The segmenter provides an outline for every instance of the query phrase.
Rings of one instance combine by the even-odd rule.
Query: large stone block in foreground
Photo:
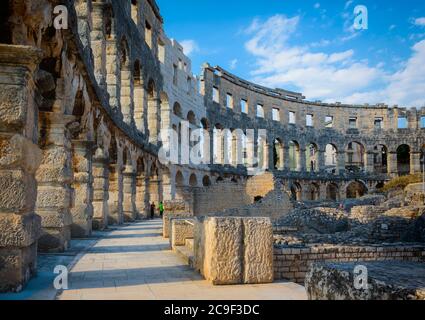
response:
[[[305,285],[308,296],[310,300],[425,300],[425,263],[419,262],[384,261],[380,262],[363,262],[341,263],[317,263],[312,265],[306,276]],[[365,266],[367,270],[368,286],[367,290],[361,289],[356,289],[354,283],[354,268],[359,265]]]
[[[216,285],[269,283],[273,281],[273,242],[272,225],[269,218],[220,217],[202,217],[197,219],[195,225],[194,238],[195,236],[194,245],[195,268],[209,281]]]

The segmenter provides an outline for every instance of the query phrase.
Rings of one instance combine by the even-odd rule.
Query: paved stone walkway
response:
[[[155,220],[136,223],[118,228],[114,231],[108,232],[100,240],[96,242],[77,257],[70,271],[69,282],[69,290],[64,291],[56,297],[60,299],[86,299],[101,300],[132,299],[191,300],[207,299],[212,300],[234,300],[241,299],[252,300],[273,299],[277,300],[290,299],[306,299],[306,294],[303,287],[293,283],[283,282],[261,285],[221,286],[212,286],[185,264],[181,258],[170,250],[168,240],[162,238],[162,220]]]

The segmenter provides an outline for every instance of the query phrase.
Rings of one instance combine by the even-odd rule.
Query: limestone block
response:
[[[173,218],[189,218],[193,217],[193,215],[189,213],[173,213],[165,211],[163,217],[163,237],[165,238],[169,238],[171,227],[170,223]]]
[[[240,284],[247,283],[253,284],[258,283],[269,283],[273,281],[273,244],[272,225],[269,218],[219,217],[201,217],[196,219],[194,230],[194,255],[195,259],[194,264],[196,269],[209,281],[216,285]]]
[[[15,127],[22,127],[25,125],[27,112],[27,106],[29,98],[27,89],[19,85],[10,85],[2,84],[0,87],[0,127],[7,128],[11,129]]]
[[[28,139],[21,135],[17,134],[11,137],[7,136],[4,137],[0,136],[0,167],[3,168],[16,167],[14,168],[20,167],[28,173],[34,173],[40,164],[41,162],[42,154],[40,149]]]
[[[39,251],[44,252],[62,252],[68,249],[70,244],[71,236],[71,229],[69,225],[61,228],[56,227],[54,228],[49,228],[43,227],[41,235],[39,239],[38,246]]]
[[[242,219],[238,218],[229,218],[216,217],[206,219],[205,234],[205,253],[203,270],[203,274],[207,280],[211,282],[215,285],[234,284],[242,283],[243,262],[241,255],[243,249],[242,236],[243,238]]]
[[[3,212],[19,213],[31,211],[34,209],[34,204],[37,194],[35,180],[32,176],[20,170],[5,170],[0,172],[0,211]]]
[[[267,218],[249,218],[243,219],[244,233],[244,238],[243,243],[245,244],[244,251],[244,283],[266,283],[273,282],[273,232],[271,220]]]
[[[72,224],[72,217],[68,209],[60,209],[56,210],[52,210],[46,211],[38,210],[38,215],[41,216],[42,220],[41,224],[43,228],[62,228],[68,226]]]
[[[29,246],[35,242],[39,239],[41,224],[41,219],[38,215],[32,214],[19,215],[15,214],[8,214],[3,216],[0,220],[0,247],[15,247],[19,248]]]
[[[51,208],[56,209],[65,209],[71,206],[72,193],[72,189],[68,187],[52,186],[39,186],[38,190],[37,201],[37,209],[47,209]]]
[[[186,219],[172,219],[171,222],[171,233],[170,242],[171,246],[174,250],[175,246],[184,246],[185,244],[185,240],[188,239],[193,239],[194,231],[194,226]]]
[[[35,241],[31,246],[17,248],[11,247],[0,247],[0,292],[8,292],[6,291],[18,292],[22,290],[24,286],[30,279],[30,278],[36,274],[37,262],[37,244]]]

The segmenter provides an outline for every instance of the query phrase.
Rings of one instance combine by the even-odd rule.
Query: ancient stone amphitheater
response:
[[[163,235],[173,232],[172,217],[213,217],[197,219],[204,227],[188,228],[187,222],[174,221],[175,235],[185,238],[220,227],[209,220],[215,217],[270,217],[274,225],[274,269],[256,280],[287,279],[304,282],[308,261],[334,259],[388,258],[381,246],[366,248],[362,243],[347,256],[340,242],[353,243],[353,236],[340,236],[334,247],[311,248],[306,243],[330,243],[318,235],[352,231],[354,227],[311,234],[304,229],[304,247],[300,248],[293,231],[316,223],[315,231],[342,219],[336,212],[341,203],[363,219],[373,206],[382,208],[377,217],[393,207],[402,208],[407,205],[403,199],[390,205],[386,197],[371,195],[393,177],[421,172],[422,147],[425,143],[425,109],[407,109],[396,106],[329,104],[307,101],[302,94],[279,89],[269,89],[242,79],[220,68],[205,64],[199,77],[192,75],[191,62],[180,44],[165,35],[160,11],[154,0],[38,0],[5,1],[1,12],[0,39],[0,291],[12,291],[21,289],[36,272],[37,252],[62,252],[68,249],[71,238],[90,237],[92,230],[99,230],[148,217],[151,203],[164,202],[166,215]],[[164,134],[171,129],[177,134],[178,162],[161,161],[161,150],[170,142]],[[388,252],[390,256],[420,260],[424,258],[423,245],[406,252],[403,246],[393,244]],[[389,239],[387,222],[376,225],[375,220],[366,231],[381,242]],[[67,8],[68,29],[55,28],[56,9],[59,4]],[[268,223],[262,218],[245,221],[245,232],[258,225],[258,235],[268,235]],[[202,161],[183,161],[192,150],[201,155]],[[228,283],[234,281],[214,275],[212,281]],[[196,129],[204,129],[201,134],[184,144]],[[215,239],[204,236],[195,247],[202,245],[206,237],[213,243]],[[300,222],[294,212],[309,219]],[[261,273],[260,267],[249,270]],[[244,136],[251,130],[253,136]],[[245,275],[251,280],[257,276]]]

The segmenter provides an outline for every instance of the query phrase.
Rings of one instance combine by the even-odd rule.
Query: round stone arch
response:
[[[351,141],[346,144],[345,150],[346,154],[345,161],[345,167],[348,172],[358,172],[363,171],[366,161],[366,148],[364,143],[357,141]]]
[[[202,180],[202,183],[204,187],[212,186],[211,185],[211,180],[209,176],[207,175],[205,175]]]
[[[300,183],[296,181],[295,181],[290,184],[291,199],[295,201],[301,201],[302,199],[302,187]]]
[[[198,181],[197,177],[195,173],[192,173],[189,177],[189,185],[192,187],[197,187],[198,185]]]
[[[406,144],[399,145],[396,151],[397,155],[397,171],[400,176],[406,175],[410,174],[411,169],[410,171],[411,151],[412,149],[410,145]]]
[[[305,154],[306,164],[306,168],[308,172],[313,173],[319,171],[319,163],[318,165],[319,157],[319,147],[317,143],[313,142],[309,142],[306,146]]]
[[[332,183],[328,183],[326,187],[326,200],[331,201],[339,201],[340,199],[340,194],[339,187],[337,183],[331,182]]]
[[[363,181],[359,180],[355,180],[347,184],[346,189],[346,198],[349,199],[354,199],[359,198],[367,194],[368,193],[368,189],[366,185]]]

